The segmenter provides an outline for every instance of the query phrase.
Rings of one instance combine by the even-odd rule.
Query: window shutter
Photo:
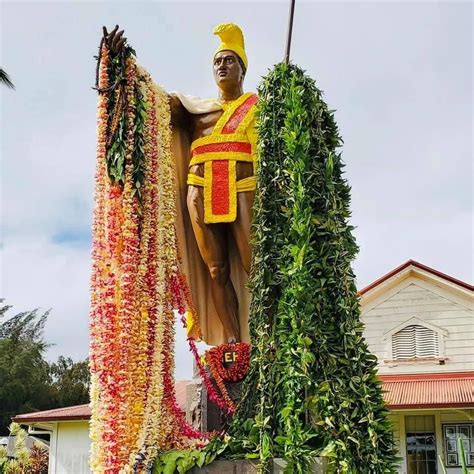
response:
[[[432,330],[422,326],[415,326],[416,348],[416,356],[424,358],[425,357],[435,357],[439,355],[438,334]]]
[[[437,357],[439,354],[439,346],[438,335],[435,331],[420,325],[410,325],[395,333],[392,337],[392,355],[393,359],[407,359],[420,358]]]

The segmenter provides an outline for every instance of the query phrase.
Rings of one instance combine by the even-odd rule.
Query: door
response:
[[[435,435],[435,418],[431,415],[424,415],[420,416],[405,416],[406,443],[407,461],[408,474],[437,474],[436,436]]]

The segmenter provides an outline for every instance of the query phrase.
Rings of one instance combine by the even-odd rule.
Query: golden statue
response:
[[[254,170],[256,151],[255,114],[257,95],[243,92],[243,83],[248,64],[242,31],[236,24],[226,23],[217,26],[213,32],[222,40],[213,57],[214,78],[218,88],[218,100],[203,100],[177,93],[169,95],[173,136],[173,153],[176,167],[178,220],[176,224],[183,269],[188,279],[201,328],[188,327],[189,336],[200,337],[211,346],[229,342],[249,341],[248,317],[249,297],[246,287],[251,258],[250,232],[255,185]],[[104,37],[112,54],[119,54],[126,41],[117,25],[109,34],[104,26]]]

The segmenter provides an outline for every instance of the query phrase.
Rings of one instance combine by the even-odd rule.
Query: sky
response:
[[[9,73],[16,87],[15,92],[1,86],[0,119],[1,193],[0,294],[11,306],[10,315],[33,308],[52,309],[45,331],[46,340],[53,344],[46,355],[53,361],[61,354],[77,360],[87,357],[91,229],[96,133],[95,59],[103,25],[121,25],[140,62],[164,88],[204,97],[216,97],[210,60],[218,42],[211,32],[215,25],[228,20],[239,24],[244,31],[249,65],[245,88],[254,91],[262,76],[284,56],[289,2],[220,2],[88,2],[0,2],[0,66]],[[348,181],[352,188],[352,219],[360,252],[354,264],[359,289],[411,258],[465,281],[472,282],[473,266],[472,188],[473,126],[473,6],[471,2],[314,2],[296,0],[291,59],[315,78],[338,122],[344,141],[343,153]],[[176,355],[176,378],[190,378],[193,369],[182,329],[178,329]]]

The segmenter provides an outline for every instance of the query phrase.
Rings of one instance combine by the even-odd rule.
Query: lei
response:
[[[217,383],[217,377],[227,382],[239,382],[245,377],[248,371],[250,362],[250,345],[246,343],[230,343],[214,347],[206,352],[206,360]],[[230,366],[226,367],[225,355],[228,353],[234,353],[235,357]]]

